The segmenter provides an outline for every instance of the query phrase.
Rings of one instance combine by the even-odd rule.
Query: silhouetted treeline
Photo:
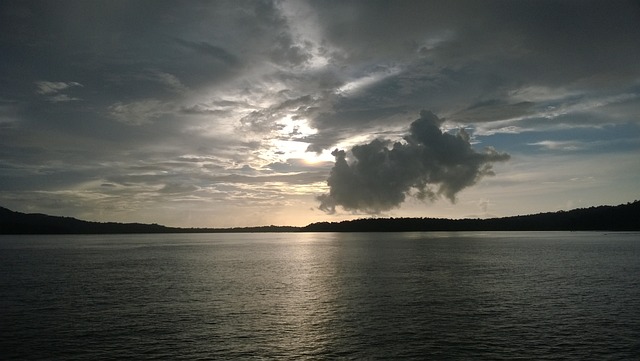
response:
[[[114,234],[137,233],[232,233],[265,232],[395,232],[418,231],[578,231],[583,230],[640,231],[640,201],[616,206],[603,206],[530,215],[485,219],[404,218],[371,218],[348,221],[312,223],[304,227],[278,226],[268,226],[225,228],[182,228],[168,227],[156,224],[124,223],[108,223],[83,221],[74,218],[50,216],[42,214],[27,214],[13,211],[0,207],[0,234]]]
[[[175,228],[177,231],[177,233],[270,233],[293,232],[299,232],[303,229],[301,227],[289,226],[279,226],[271,225],[269,226],[239,227],[227,228]]]
[[[603,206],[530,215],[485,219],[462,219],[418,218],[374,218],[337,222],[323,222],[310,224],[301,230],[309,232],[393,232],[416,231],[573,231],[586,230],[633,231],[640,231],[640,200],[635,202],[617,206]]]

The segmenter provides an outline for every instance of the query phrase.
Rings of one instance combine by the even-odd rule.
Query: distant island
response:
[[[487,219],[400,218],[368,218],[338,222],[320,222],[301,227],[285,226],[268,226],[225,228],[185,228],[171,227],[155,224],[100,222],[84,221],[69,217],[60,217],[41,214],[27,214],[0,207],[0,234],[119,234],[152,233],[227,233],[270,232],[400,232],[423,231],[640,231],[640,200],[615,206],[601,206],[563,211]]]

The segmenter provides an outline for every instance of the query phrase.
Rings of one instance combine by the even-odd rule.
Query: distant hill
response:
[[[51,216],[43,214],[27,214],[13,211],[0,207],[0,234],[95,234],[112,233],[116,234],[121,233],[165,233],[173,231],[175,229],[155,224],[125,223],[117,223],[111,222],[105,223],[84,221],[69,217],[63,217]]]
[[[228,233],[251,232],[291,232],[300,231],[300,227],[276,226],[241,227],[235,228],[181,228],[171,227],[155,224],[100,222],[85,221],[70,217],[61,217],[42,214],[27,214],[0,207],[0,234],[125,234],[148,233]]]
[[[509,217],[485,219],[398,218],[371,218],[348,221],[312,223],[304,227],[268,226],[229,228],[177,228],[153,224],[101,222],[90,222],[68,217],[60,217],[41,214],[25,214],[0,207],[0,234],[113,234],[136,233],[227,233],[250,232],[393,232],[416,231],[580,231],[595,230],[618,231],[640,231],[640,200],[635,202],[614,206],[602,206],[563,211]]]

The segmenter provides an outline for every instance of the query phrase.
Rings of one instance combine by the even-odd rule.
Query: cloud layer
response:
[[[329,193],[318,197],[321,209],[329,213],[335,213],[335,207],[339,205],[348,210],[375,213],[389,210],[400,205],[410,193],[418,198],[432,200],[441,195],[454,202],[457,193],[465,188],[473,185],[486,175],[493,175],[492,163],[508,160],[510,156],[505,153],[500,153],[489,147],[482,153],[477,152],[471,147],[469,135],[461,128],[456,135],[441,131],[442,120],[429,111],[421,111],[420,118],[411,123],[409,134],[404,137],[404,142],[396,142],[392,144],[387,140],[376,139],[367,144],[353,146],[351,150],[354,159],[348,163],[346,151],[337,149],[332,153],[337,159],[327,182],[330,188]]]
[[[341,209],[404,215],[441,215],[461,217],[478,212],[507,214],[554,209],[565,195],[580,204],[574,191],[535,195],[522,189],[532,187],[524,173],[570,154],[574,164],[586,164],[597,153],[612,168],[604,175],[597,166],[579,171],[583,179],[597,179],[580,199],[598,204],[636,199],[639,162],[621,163],[640,153],[640,45],[640,9],[636,1],[484,1],[290,0],[150,1],[2,1],[0,7],[0,205],[22,211],[32,211],[102,220],[145,221],[182,225],[297,224],[355,216]],[[324,209],[337,209],[333,217],[318,211],[316,195],[334,192],[333,198],[325,198]],[[406,131],[421,109],[433,110],[440,120],[420,120]],[[500,154],[481,150],[487,143],[513,156],[509,162],[499,162]],[[457,203],[441,202],[426,205],[412,197],[457,199]],[[520,179],[490,194],[480,193],[506,179]],[[492,164],[498,175],[469,186],[488,173]],[[335,149],[354,150],[337,154],[338,166],[330,152]],[[490,205],[490,209],[466,210],[479,204]],[[388,169],[378,165],[379,160],[388,158]],[[563,179],[551,173],[539,178]],[[348,182],[365,184],[356,190]],[[564,190],[576,189],[567,181]],[[332,189],[324,181],[331,175]]]

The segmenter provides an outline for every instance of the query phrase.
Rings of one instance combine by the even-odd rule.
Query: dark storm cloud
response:
[[[335,206],[341,206],[347,210],[355,210],[373,213],[389,210],[400,205],[411,191],[415,190],[414,195],[420,199],[433,199],[441,194],[453,202],[457,193],[465,188],[473,185],[486,175],[493,175],[492,162],[509,160],[509,155],[488,148],[482,153],[477,152],[471,147],[468,134],[462,129],[455,135],[444,133],[439,129],[443,121],[429,111],[422,111],[419,118],[411,124],[409,134],[404,138],[405,142],[397,142],[392,145],[390,141],[377,139],[367,144],[354,146],[351,151],[353,159],[349,164],[345,151],[336,149],[333,153],[336,161],[327,182],[330,188],[330,192],[319,197],[320,209],[330,213],[335,212]]]

